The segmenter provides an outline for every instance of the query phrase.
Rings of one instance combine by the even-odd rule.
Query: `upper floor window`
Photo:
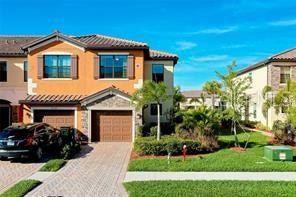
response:
[[[100,78],[127,78],[127,64],[128,56],[126,55],[100,55]]]
[[[28,76],[28,62],[26,61],[25,60],[23,66],[23,70],[24,74],[23,72],[24,76],[24,82],[27,82]]]
[[[159,82],[163,82],[164,80],[164,65],[162,64],[152,64],[152,80],[157,83]]]
[[[44,78],[71,78],[71,56],[69,55],[44,55]]]
[[[0,61],[0,82],[7,82],[7,62],[3,61]]]
[[[284,67],[280,67],[280,83],[286,83],[290,78],[290,72],[291,74],[290,68],[292,67],[288,66],[282,66]]]

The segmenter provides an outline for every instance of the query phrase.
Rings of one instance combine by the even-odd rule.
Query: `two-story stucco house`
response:
[[[296,80],[296,49],[294,48],[272,56],[262,61],[243,69],[238,72],[238,77],[251,77],[251,88],[246,91],[247,95],[249,95],[249,106],[247,109],[248,119],[250,120],[259,121],[263,124],[269,128],[271,128],[275,120],[282,120],[286,117],[283,110],[277,115],[274,108],[269,108],[267,115],[264,116],[262,109],[263,104],[265,101],[262,94],[263,89],[266,85],[271,86],[274,92],[268,95],[269,99],[273,97],[279,89],[285,86],[287,79]]]
[[[99,35],[75,36],[68,36],[55,31],[54,33],[37,39],[21,47],[27,55],[28,67],[27,91],[29,96],[19,101],[23,106],[23,122],[46,122],[56,127],[65,126],[73,126],[79,131],[87,135],[90,141],[134,141],[136,125],[143,120],[147,123],[156,121],[156,105],[152,104],[142,110],[137,111],[131,101],[131,95],[142,86],[144,80],[153,80],[157,82],[163,81],[167,84],[169,94],[173,95],[173,77],[174,67],[178,59],[176,55],[153,50],[145,43]],[[172,99],[162,105],[162,122],[168,121],[164,114],[171,108],[173,103]]]
[[[19,100],[26,98],[27,88],[27,58],[25,53],[20,47],[24,44],[36,39],[36,37],[22,36],[0,36],[0,130],[9,125],[18,122],[22,122],[22,109]]]

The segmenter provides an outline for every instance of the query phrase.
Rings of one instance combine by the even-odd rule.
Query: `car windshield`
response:
[[[28,134],[29,133],[28,129],[22,128],[6,128],[1,131],[0,132],[0,139],[6,139],[10,137],[16,138],[18,139],[25,138]]]

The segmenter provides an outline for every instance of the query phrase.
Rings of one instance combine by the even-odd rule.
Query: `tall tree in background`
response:
[[[238,77],[236,71],[235,73],[234,69],[237,63],[233,62],[227,68],[227,73],[224,75],[218,72],[216,72],[218,77],[220,78],[222,85],[222,91],[220,92],[221,98],[223,101],[227,102],[229,113],[230,118],[232,122],[231,131],[234,134],[235,144],[236,147],[239,146],[239,141],[237,135],[237,125],[242,116],[243,109],[246,105],[247,100],[245,91],[250,87],[250,79],[249,77],[243,78]]]
[[[137,109],[139,109],[146,105],[153,103],[157,103],[157,140],[160,140],[160,107],[163,102],[167,101],[169,97],[167,93],[167,89],[166,85],[162,82],[158,83],[153,82],[153,81],[148,80],[146,81],[145,81],[142,87],[143,88],[138,89],[132,96],[132,100],[134,104],[135,104]]]
[[[185,101],[186,99],[184,95],[183,95],[179,86],[175,87],[174,86],[174,91],[173,100],[175,111],[181,110],[180,109],[180,103]]]
[[[210,95],[211,95],[212,101],[212,106],[214,109],[215,105],[215,98],[219,93],[221,89],[221,84],[218,82],[214,80],[210,81],[207,81],[204,85],[202,89],[203,89],[203,91]]]

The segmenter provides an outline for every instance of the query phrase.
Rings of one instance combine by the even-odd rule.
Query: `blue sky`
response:
[[[204,82],[216,78],[215,71],[223,71],[232,60],[236,60],[239,69],[279,52],[296,46],[296,0],[272,0],[268,1],[262,0],[154,0],[106,0],[102,1],[88,0],[30,0],[25,1],[9,0],[0,0],[1,7],[0,18],[0,34],[27,35],[35,34],[40,35],[46,35],[57,29],[66,34],[77,35],[92,34],[96,33],[136,40],[149,43],[151,48],[175,53],[179,55],[179,62],[176,66],[175,73],[175,85],[180,85],[183,90],[201,88]]]

